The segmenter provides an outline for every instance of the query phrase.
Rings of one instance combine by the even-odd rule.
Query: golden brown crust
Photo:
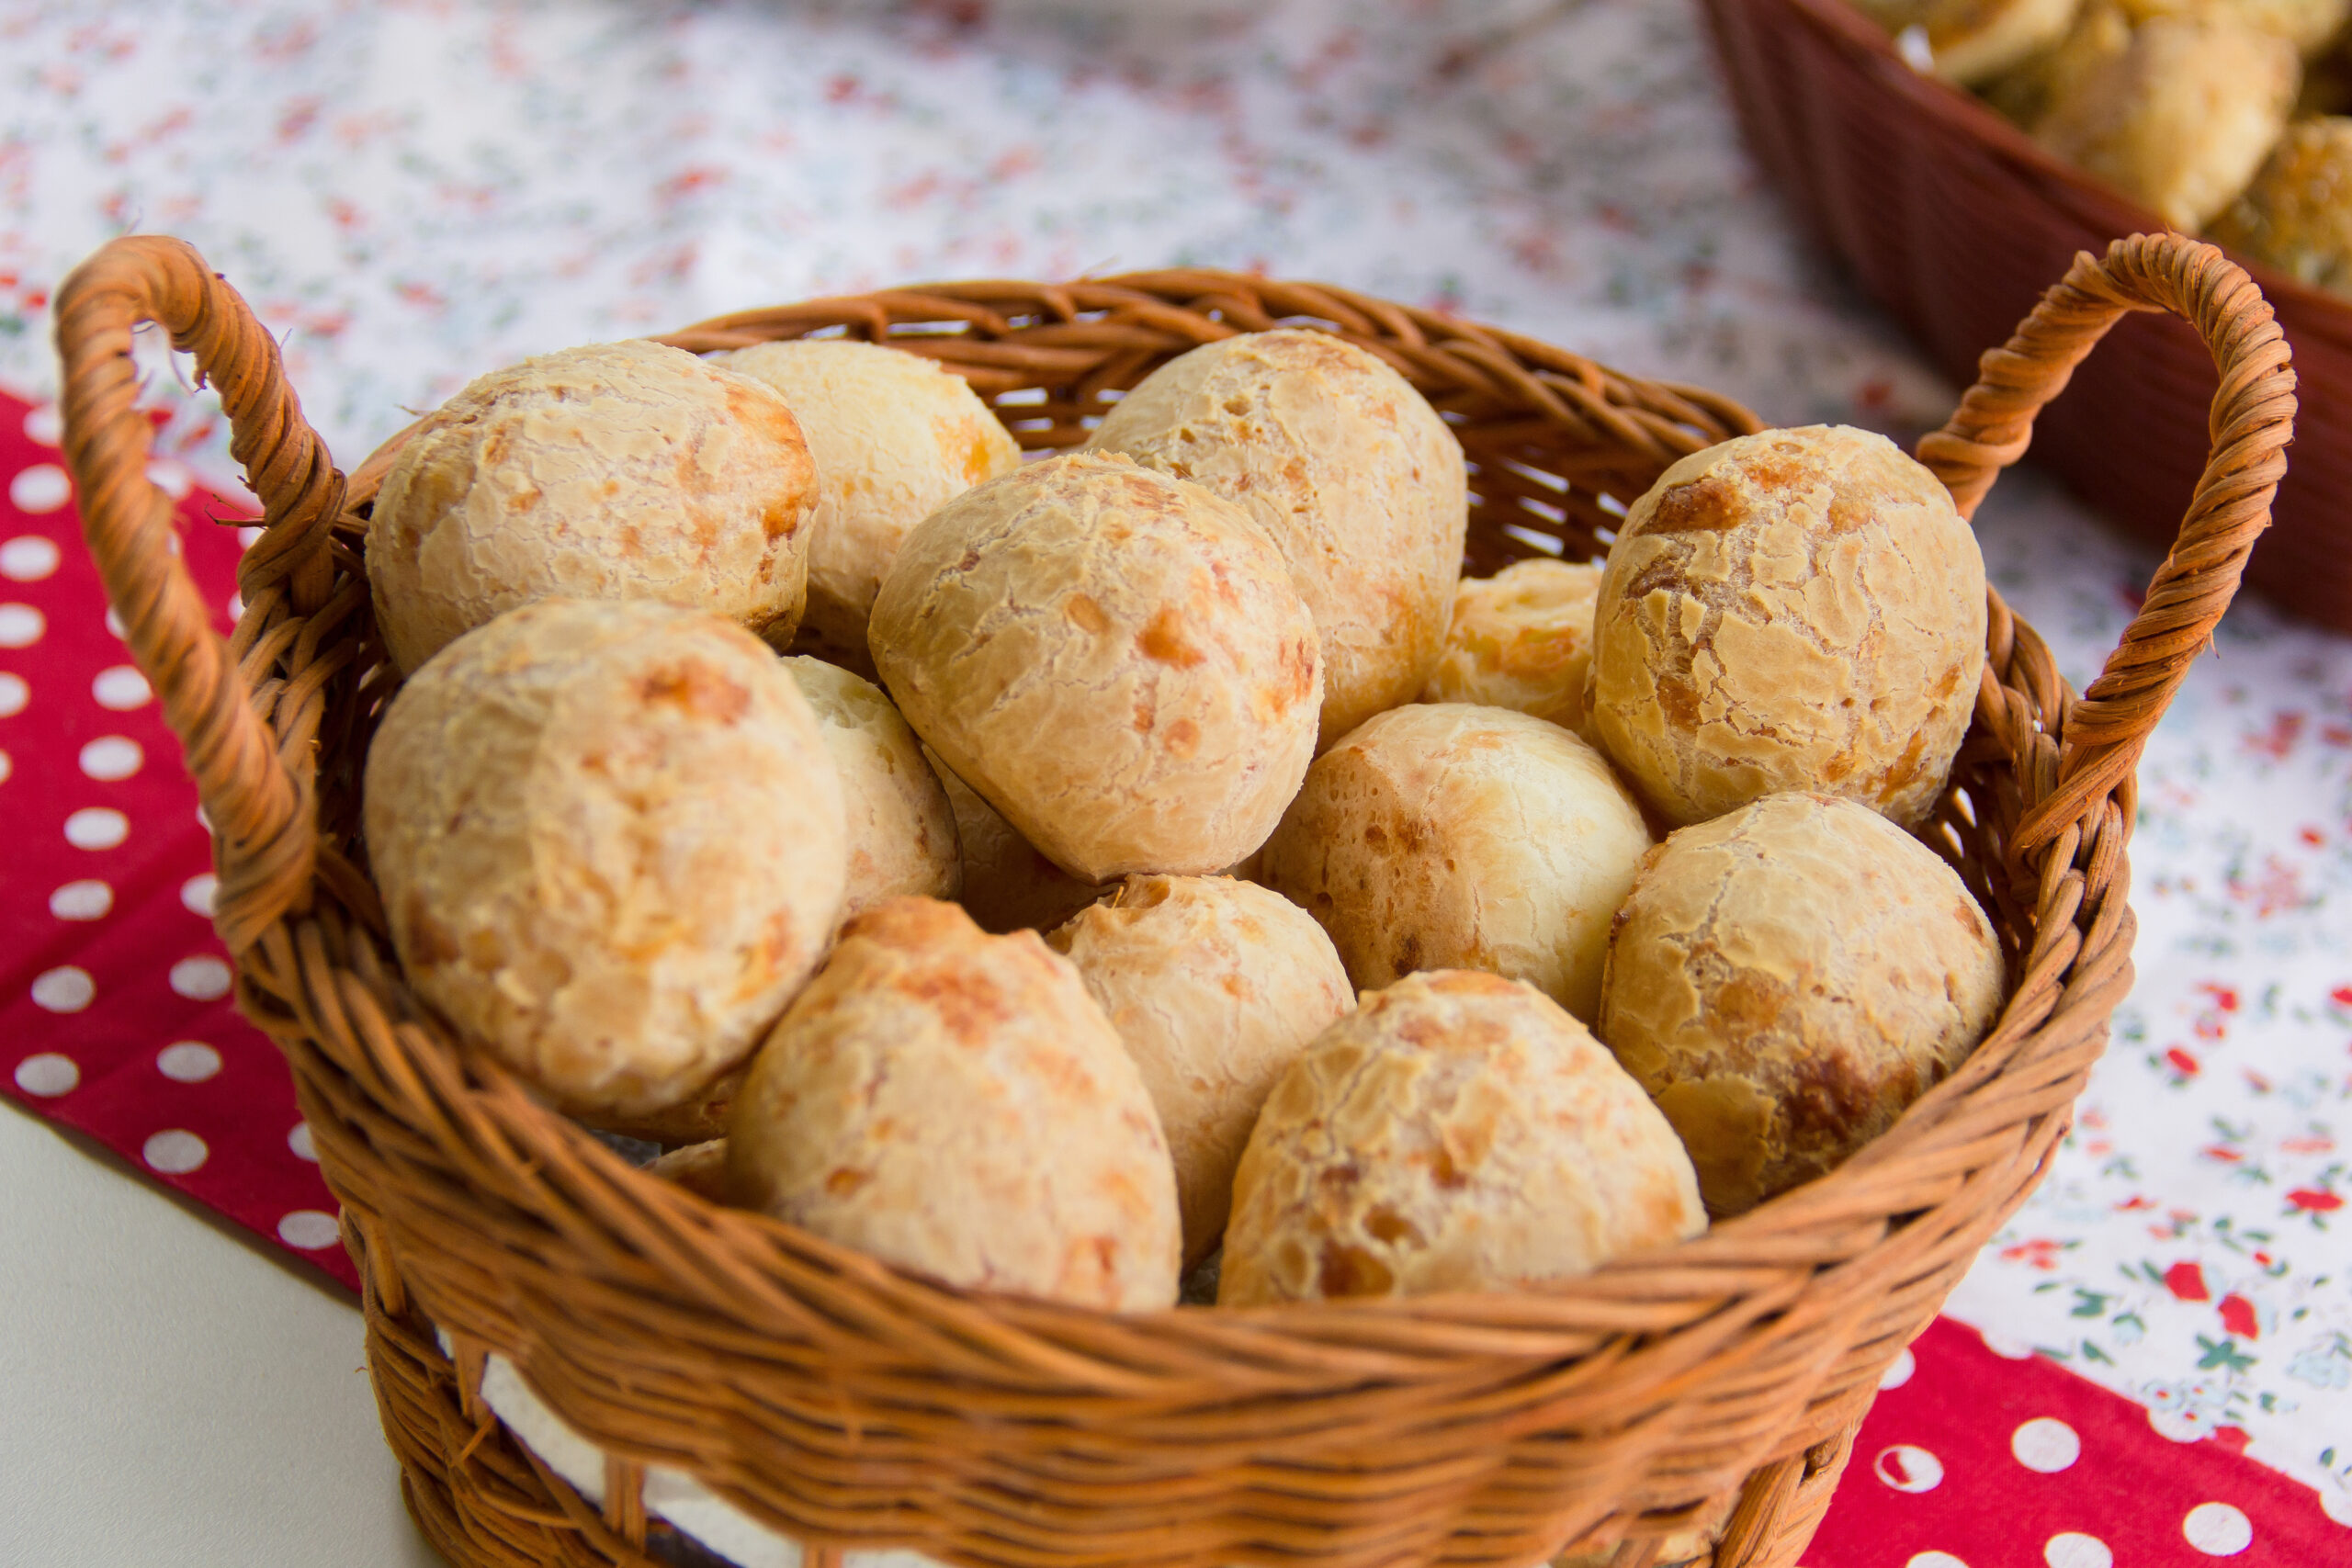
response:
[[[1514,709],[1580,732],[1583,727],[1594,611],[1602,570],[1594,564],[1532,559],[1517,563],[1487,579],[1464,579],[1458,586],[1444,646],[1420,694],[1423,703],[1465,703]]]
[[[1982,90],[1990,104],[2017,124],[2030,130],[2045,114],[2051,103],[2074,92],[2079,80],[2103,62],[2123,53],[2130,44],[2133,24],[2114,0],[2090,0],[2080,8],[2069,30],[2055,45],[1983,85]]]
[[[1672,836],[1649,857],[1615,922],[1597,1032],[1658,1103],[1690,1151],[1711,1213],[1724,1217],[1826,1172],[1892,1125],[1903,1109],[1963,1061],[1996,1015],[2005,982],[2000,951],[1986,919],[1952,870],[1918,840],[1854,803],[1817,795],[1781,794]]]
[[[1594,747],[1556,726],[1509,709],[1447,704],[1400,707],[1376,716],[1319,757],[1259,861],[1258,878],[1306,909],[1327,929],[1356,987],[1375,990],[1418,969],[1482,969],[1529,981],[1575,1013],[1590,1018],[1597,1005],[1610,919],[1652,840],[1636,802]]]
[[[602,600],[644,599],[719,614],[782,645],[797,626],[805,595],[809,517],[817,499],[816,471],[792,411],[774,389],[658,344],[636,341],[582,347],[533,359],[479,378],[426,419],[401,447],[378,494],[369,522],[367,558],[379,624],[395,664],[412,673],[438,649],[503,611],[548,595]]]
[[[1467,515],[1464,461],[1458,442],[1426,400],[1378,356],[1326,333],[1283,330],[1240,335],[1193,350],[1159,368],[1124,396],[1089,444],[1194,481],[1244,506],[1284,556],[1318,630],[1325,674],[1318,746],[1327,746],[1375,713],[1414,699],[1439,653],[1463,554]]]
[[[2059,44],[2075,19],[2081,0],[1864,0],[1863,8],[1894,33],[1915,26],[1924,29],[1937,76],[1965,85],[1977,85],[2013,69]]]
[[[2287,271],[2308,284],[2352,295],[2352,118],[2333,116],[2291,126],[2245,192],[2208,231],[2208,238]]]
[[[1442,971],[1413,976],[1363,1001],[1317,1038],[1281,1077],[1252,1134],[1238,1176],[1217,1299],[1222,1306],[1329,1297],[1510,1289],[1581,1275],[1613,1258],[1689,1237],[1705,1227],[1691,1165],[1663,1117],[1585,1027],[1530,987],[1481,973]]]
[[[730,1201],[725,1142],[723,1136],[669,1150],[644,1167],[648,1173],[690,1190],[714,1203],[726,1204]]]
[[[1243,858],[1271,831],[1310,761],[1321,685],[1315,627],[1280,557],[1241,510],[1200,488],[1116,457],[1074,453],[1036,462],[956,498],[910,535],[876,602],[870,638],[884,682],[909,721],[953,770],[1055,863],[1084,881],[1100,882],[1131,872],[1215,873]]]
[[[1233,1173],[1272,1082],[1304,1046],[1353,1004],[1348,976],[1323,930],[1301,909],[1273,892],[1225,877],[1128,877],[1113,898],[1083,910],[1046,940],[1073,962],[1135,1060],[1159,1112],[1175,1165],[1188,1269],[1215,1251],[1230,1209]]]
[[[2134,26],[2160,17],[2176,17],[2233,23],[2290,42],[2306,58],[2316,56],[2343,35],[2352,0],[2120,0],[2120,9]]]
[[[850,339],[775,342],[713,355],[709,362],[770,385],[792,406],[817,468],[817,495],[809,530],[807,605],[798,646],[865,676],[873,673],[866,626],[881,579],[910,530],[955,494],[1013,469],[1021,460],[1018,443],[963,378],[922,355]]]
[[[740,1092],[748,1064],[740,1062],[692,1095],[673,1105],[632,1116],[606,1111],[580,1113],[576,1118],[594,1129],[658,1145],[672,1150],[724,1138],[731,1100]]]
[[[962,890],[963,866],[956,820],[945,789],[924,759],[920,742],[880,688],[845,670],[813,658],[797,655],[783,660],[820,724],[821,733],[841,777],[845,819],[848,882],[842,918],[845,920],[889,897],[911,895],[952,899]]]
[[[734,624],[650,603],[548,600],[514,610],[450,646],[411,678],[394,699],[368,754],[366,835],[395,947],[415,989],[469,1037],[582,1117],[650,1115],[688,1100],[744,1056],[818,960],[835,924],[846,877],[840,784],[813,713],[773,653]]]
[[[1032,932],[986,936],[955,905],[900,897],[849,921],[833,953],[763,1043],[730,1119],[729,1179],[740,1201],[897,1265],[927,1272],[952,1284],[1012,1292],[1117,1311],[1169,1306],[1177,1297],[1181,1236],[1172,1166],[1155,1111],[1135,1066],[1075,969]]]
[[[1812,426],[1741,436],[1677,462],[1630,511],[1611,548],[1596,613],[1589,730],[1648,804],[1671,824],[1706,820],[1778,789],[1815,788],[1856,799],[1906,825],[1922,819],[1939,795],[1973,711],[1984,659],[1986,604],[1982,558],[1973,535],[1936,478],[1879,434],[1841,427]]]
[[[961,890],[957,901],[984,931],[1001,935],[1023,929],[1050,931],[1111,890],[1111,885],[1087,884],[1070,876],[1041,853],[926,746],[922,754],[942,784],[951,807],[961,849]]]
[[[2052,152],[2114,186],[2185,231],[2197,232],[2245,188],[2285,129],[2300,84],[2300,65],[2292,44],[2233,21],[2160,17],[2136,28],[2127,48],[2080,73],[2064,92],[2054,95],[2033,136]]]

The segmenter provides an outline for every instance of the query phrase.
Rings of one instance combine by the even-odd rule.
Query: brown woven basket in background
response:
[[[2008,330],[2075,254],[2131,233],[2163,229],[2163,220],[2101,182],[2052,156],[1974,96],[1907,66],[1880,27],[1843,0],[1703,0],[1748,148],[1811,230],[1956,383],[1973,379],[1978,352]],[[2177,322],[2150,319],[2124,323],[2077,378],[2077,391],[2038,420],[2033,454],[2105,515],[2159,543],[2168,543],[2209,441],[2208,409],[2216,383],[2205,346]],[[2239,257],[2276,309],[2304,389],[2301,438],[2276,503],[2277,525],[2253,557],[2245,580],[2287,609],[2340,631],[2352,631],[2352,301]]]
[[[1880,1375],[2038,1179],[2130,981],[2126,857],[2137,752],[2231,597],[2283,468],[2295,403],[2286,346],[2255,287],[2213,249],[2162,236],[2078,259],[1921,454],[1970,512],[2075,362],[2127,311],[2167,310],[2190,321],[2223,369],[2210,465],[2146,604],[2085,699],[2065,686],[2041,640],[1993,597],[1985,671],[1968,742],[1929,833],[1991,915],[2011,966],[2007,1007],[1974,1056],[1845,1168],[1683,1245],[1531,1292],[1114,1314],[942,1287],[760,1215],[719,1208],[631,1168],[447,1033],[406,987],[390,953],[357,830],[365,747],[397,677],[381,656],[360,550],[382,452],[345,480],[302,419],[269,336],[188,246],[164,239],[119,240],[77,271],[58,298],[66,450],[107,592],[186,750],[216,835],[218,929],[239,959],[239,1006],[283,1048],[363,1281],[370,1370],[410,1507],[430,1540],[461,1564],[646,1564],[665,1549],[641,1502],[645,1466],[676,1467],[831,1565],[844,1548],[906,1546],[969,1568],[1401,1568],[1429,1562],[1524,1568],[1575,1542],[1644,1568],[1671,1534],[1720,1519],[1717,1568],[1786,1568],[1813,1534]],[[1581,558],[1673,459],[1756,424],[1724,399],[1625,377],[1545,344],[1333,288],[1191,270],[1074,284],[967,283],[811,303],[711,321],[666,340],[698,351],[835,329],[934,356],[971,378],[1032,449],[1074,444],[1114,391],[1195,344],[1283,322],[1320,325],[1382,354],[1446,413],[1472,461],[1471,565],[1487,570],[1551,540]],[[172,504],[148,479],[130,333],[157,321],[219,389],[268,527],[243,561],[243,620],[224,645],[172,547]],[[504,1433],[480,1396],[492,1352],[608,1457],[599,1509]]]

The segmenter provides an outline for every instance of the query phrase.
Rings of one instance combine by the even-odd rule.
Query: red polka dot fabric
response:
[[[52,413],[0,393],[0,806],[12,830],[10,873],[0,887],[0,1085],[28,1110],[96,1137],[138,1167],[356,1289],[281,1057],[231,1009],[228,958],[209,928],[210,852],[192,787],[152,694],[115,632],[72,508]],[[2213,1440],[2175,1443],[2152,1429],[2147,1410],[2040,1359],[1998,1357],[1972,1331],[1939,1319],[1898,1362],[1866,1424],[1827,1521],[1804,1561],[1811,1568],[2138,1568],[2229,1562],[2249,1568],[2352,1568],[2352,1537],[2324,1515],[2315,1494]],[[159,464],[156,479],[178,494],[188,566],[230,627],[239,543],[236,506],[189,486],[184,470]]]
[[[282,1058],[231,1006],[231,964],[208,919],[213,882],[209,837],[175,739],[119,636],[79,531],[52,412],[0,395],[0,814],[10,826],[9,871],[0,886],[0,1088],[31,1111],[96,1138],[139,1168],[356,1289],[357,1280],[340,1244],[334,1203],[318,1172]],[[180,465],[157,463],[154,479],[180,499],[181,540],[188,564],[229,629],[240,540],[237,507],[194,487]]]
[[[2157,1433],[2147,1409],[2038,1357],[1998,1355],[1974,1331],[1940,1317],[1897,1359],[1863,1426],[1831,1511],[1803,1561],[1811,1568],[2345,1568],[2352,1563],[2352,1535],[2327,1517],[2314,1490],[2247,1460],[2220,1440],[2175,1442]]]

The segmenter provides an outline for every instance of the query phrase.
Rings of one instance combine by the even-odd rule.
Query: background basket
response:
[[[1804,221],[1955,382],[1973,380],[1979,351],[2006,333],[2076,252],[2165,223],[2115,190],[2050,154],[1975,96],[1905,64],[1883,30],[1844,0],[1703,0],[1747,144]],[[2208,408],[2216,382],[2205,347],[2177,321],[2151,319],[2126,322],[2078,377],[2079,394],[2054,406],[2038,422],[2033,454],[2104,514],[2159,542],[2168,541],[2209,439]],[[2277,526],[2255,554],[2245,580],[2290,610],[2340,631],[2352,631],[2352,302],[2240,257],[2275,308],[2305,391],[2301,438],[2276,504]]]
[[[344,479],[301,418],[268,335],[188,246],[160,238],[116,241],[60,291],[65,447],[107,592],[186,750],[216,833],[217,925],[239,960],[239,1005],[282,1046],[363,1280],[371,1372],[410,1506],[427,1536],[459,1563],[646,1563],[667,1547],[642,1507],[645,1466],[675,1467],[829,1564],[846,1548],[907,1546],[972,1568],[1375,1568],[1436,1562],[1521,1568],[1577,1541],[1642,1568],[1676,1532],[1720,1520],[1720,1568],[1791,1564],[1822,1514],[1876,1380],[2037,1179],[2130,980],[2126,846],[2138,750],[2233,593],[2282,468],[2295,405],[2285,345],[2252,284],[2211,248],[2162,236],[2079,258],[1922,454],[1970,511],[2075,364],[2127,311],[2164,308],[2191,320],[2224,370],[2211,460],[2172,553],[2100,679],[2077,700],[2035,635],[1993,597],[1985,674],[1959,768],[1928,832],[1994,918],[2012,976],[2000,1021],[1970,1061],[1843,1169],[1679,1247],[1534,1292],[1117,1315],[944,1288],[633,1170],[488,1061],[457,1048],[398,975],[356,832],[365,745],[397,677],[382,659],[359,551],[382,452]],[[1322,326],[1383,354],[1445,412],[1471,458],[1473,566],[1555,548],[1581,557],[1673,459],[1756,423],[1722,398],[1622,376],[1545,344],[1331,288],[1189,270],[1077,284],[971,283],[819,302],[707,321],[669,340],[695,350],[838,330],[932,355],[968,376],[1032,449],[1076,443],[1111,393],[1194,344],[1287,321]],[[219,389],[268,526],[242,563],[243,621],[223,645],[173,549],[170,502],[148,480],[130,333],[159,321]],[[507,1357],[547,1405],[608,1454],[598,1508],[503,1433],[480,1393],[491,1353]]]

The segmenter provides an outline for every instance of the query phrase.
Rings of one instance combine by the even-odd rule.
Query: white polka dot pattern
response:
[[[49,908],[55,918],[65,920],[86,921],[103,919],[113,906],[113,891],[104,881],[83,879],[67,883],[55,889],[50,897]]]
[[[86,807],[74,812],[67,818],[64,827],[65,839],[75,848],[89,851],[109,850],[121,844],[129,836],[130,823],[123,812],[107,807]]]
[[[60,1053],[45,1052],[27,1056],[17,1066],[13,1081],[25,1094],[45,1099],[58,1098],[69,1093],[78,1086],[80,1074],[77,1064],[71,1058]]]
[[[2020,1424],[2012,1434],[2010,1448],[2014,1458],[2027,1469],[2041,1473],[2056,1473],[2072,1466],[2080,1455],[2081,1446],[2078,1436],[2069,1425],[2052,1418],[2040,1417]]]
[[[53,463],[29,465],[18,471],[9,483],[8,493],[10,501],[20,512],[36,514],[56,511],[71,498],[71,481],[63,468]]]
[[[180,890],[181,903],[189,912],[209,919],[213,913],[218,886],[218,877],[209,872],[187,879]]]
[[[2109,1548],[2097,1537],[2084,1533],[2068,1531],[2054,1535],[2046,1541],[2043,1548],[2043,1559],[2048,1568],[2112,1568],[2113,1555]]]
[[[232,975],[229,965],[218,957],[206,954],[187,957],[173,964],[169,973],[170,988],[176,994],[192,999],[211,1000],[226,995],[232,982]]]
[[[2245,1551],[2253,1541],[2252,1525],[2244,1512],[2228,1503],[2206,1502],[2189,1510],[2183,1521],[2182,1534],[2191,1547],[2209,1557],[2234,1556]]]
[[[7,833],[0,886],[0,928],[16,936],[8,998],[1,998],[0,1095],[95,1136],[153,1179],[190,1187],[204,1202],[348,1283],[354,1276],[334,1235],[334,1206],[314,1160],[288,1135],[300,1116],[282,1057],[233,1010],[233,973],[208,923],[218,888],[194,794],[154,691],[122,643],[123,623],[97,592],[61,456],[55,410],[31,407],[0,389],[0,829]],[[178,502],[171,543],[220,629],[243,546],[234,527],[259,508],[204,492],[178,451],[157,450],[150,477]],[[0,269],[0,327],[15,306],[5,267]],[[326,1217],[295,1222],[287,1238],[280,1225],[296,1213]]]
[[[133,665],[115,665],[101,671],[92,682],[92,698],[101,706],[115,712],[132,711],[146,705],[153,697],[152,688],[143,674]]]
[[[42,972],[33,981],[30,989],[31,999],[40,1007],[53,1013],[73,1013],[85,1010],[96,998],[94,979],[86,970],[74,965],[62,965]]]
[[[40,641],[46,631],[46,617],[39,609],[26,604],[11,602],[0,604],[0,649],[20,649],[29,647]]]
[[[180,1128],[156,1132],[145,1141],[141,1151],[143,1159],[152,1168],[167,1175],[187,1175],[201,1168],[209,1156],[209,1148],[201,1136]]]
[[[193,1084],[207,1081],[219,1074],[223,1064],[218,1049],[199,1042],[179,1042],[165,1047],[157,1054],[156,1067],[166,1077],[177,1083]]]
[[[1873,1462],[1873,1472],[1883,1483],[1898,1492],[1915,1494],[1931,1491],[1942,1483],[1945,1470],[1937,1456],[1922,1448],[1911,1445],[1895,1445],[1882,1450]]]
[[[306,1122],[298,1122],[288,1134],[287,1145],[297,1157],[307,1162],[316,1163],[318,1159],[311,1130]]]
[[[53,541],[42,535],[23,535],[0,542],[0,576],[18,582],[30,582],[45,580],[56,571],[62,560],[62,551]]]
[[[301,1210],[288,1213],[280,1221],[277,1229],[280,1238],[289,1246],[305,1250],[317,1250],[335,1245],[340,1239],[339,1223],[334,1215],[316,1210]]]
[[[143,763],[143,750],[137,742],[122,736],[111,735],[92,739],[81,749],[77,761],[83,773],[95,781],[112,783],[126,779],[136,773]]]

